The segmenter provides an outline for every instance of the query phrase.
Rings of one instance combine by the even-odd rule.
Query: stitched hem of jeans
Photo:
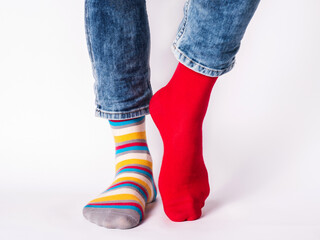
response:
[[[147,106],[129,111],[121,112],[122,111],[117,112],[107,111],[96,108],[95,112],[95,116],[98,117],[99,117],[112,120],[122,120],[134,118],[143,116],[149,114],[149,105]]]
[[[187,67],[201,74],[211,77],[217,77],[222,75],[232,70],[235,64],[235,57],[232,61],[229,65],[229,66],[223,69],[215,69],[209,68],[191,59],[184,53],[173,43],[171,46],[171,49],[174,55],[178,61]]]

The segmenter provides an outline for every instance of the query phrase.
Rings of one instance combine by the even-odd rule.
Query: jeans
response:
[[[150,68],[149,64],[150,52],[150,33],[145,0],[85,0],[85,16],[86,38],[95,81],[94,85],[96,109],[96,116],[111,119],[128,119],[149,114],[149,102],[153,94],[150,82]],[[241,41],[248,25],[258,5],[259,0],[186,0],[184,7],[184,16],[178,28],[176,36],[171,46],[171,50],[178,61],[187,67],[201,74],[213,77],[222,75],[228,72],[233,68],[235,61],[235,56],[239,49]]]

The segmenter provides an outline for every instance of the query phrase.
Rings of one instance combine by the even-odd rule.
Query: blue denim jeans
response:
[[[149,102],[153,94],[150,82],[150,68],[149,64],[150,52],[150,33],[145,0],[85,0],[85,20],[87,44],[91,61],[95,81],[94,85],[96,109],[96,116],[111,119],[128,119],[149,114]],[[235,61],[235,56],[239,49],[241,41],[248,25],[258,5],[259,0],[186,0],[184,7],[184,16],[178,28],[176,36],[171,46],[171,50],[178,61],[194,71],[207,76],[221,76],[233,68]]]

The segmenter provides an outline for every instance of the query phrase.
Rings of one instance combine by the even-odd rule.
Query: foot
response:
[[[145,116],[133,119],[117,121],[109,120],[113,132],[116,145],[116,172],[115,179],[110,187],[88,203],[83,209],[83,214],[86,219],[100,226],[108,228],[126,229],[135,227],[141,222],[144,216],[145,208],[146,204],[155,200],[157,193],[152,174],[152,161],[147,144],[145,129]]]
[[[173,221],[188,221],[198,219],[201,215],[201,210],[210,191],[207,171],[204,162],[202,152],[202,124],[207,108],[212,88],[217,78],[215,77],[208,77],[193,71],[179,63],[173,77],[167,85],[154,94],[150,102],[150,113],[161,135],[164,146],[164,151],[161,169],[158,183],[165,213]]]

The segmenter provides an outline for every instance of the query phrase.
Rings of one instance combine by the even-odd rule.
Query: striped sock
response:
[[[114,136],[116,148],[116,172],[115,179],[109,188],[100,194],[86,205],[83,210],[83,215],[90,221],[100,226],[108,228],[114,228],[125,229],[137,226],[144,216],[145,205],[155,200],[157,193],[154,182],[152,172],[152,161],[146,140],[145,123],[145,116],[127,120],[109,120]]]

